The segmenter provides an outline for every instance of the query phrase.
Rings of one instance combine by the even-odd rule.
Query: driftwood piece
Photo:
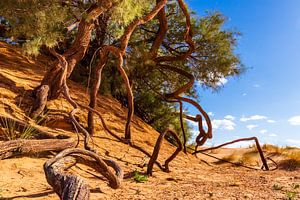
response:
[[[161,146],[164,136],[168,133],[169,133],[173,136],[177,143],[177,148],[175,151],[165,162],[163,171],[168,172],[170,172],[169,168],[169,164],[178,154],[183,148],[182,144],[177,134],[171,130],[169,130],[169,129],[162,133],[161,133],[157,140],[156,144],[154,148],[153,153],[149,161],[147,169],[147,174],[152,176],[153,166],[157,159]]]
[[[24,140],[20,139],[18,140],[14,140],[2,142],[0,142],[0,160],[3,159],[23,154],[31,154],[44,152],[51,151],[59,151],[64,150],[64,149],[73,147],[76,145],[74,140],[72,139],[54,139],[32,140]]]
[[[94,169],[103,175],[108,181],[111,188],[115,189],[119,188],[124,175],[122,170],[117,163],[111,160],[104,160],[100,158],[97,154],[90,151],[79,149],[71,148],[65,150],[61,152],[55,157],[47,161],[44,165],[44,169],[47,181],[51,185],[53,189],[59,196],[63,200],[69,200],[73,199],[80,200],[88,200],[90,195],[90,191],[87,184],[85,180],[77,176],[68,174],[65,171],[69,168],[79,163],[86,165]],[[112,172],[108,166],[112,167],[114,169],[115,173]]]

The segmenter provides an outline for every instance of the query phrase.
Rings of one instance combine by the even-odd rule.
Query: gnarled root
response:
[[[248,138],[243,138],[239,139],[229,142],[213,147],[205,149],[199,150],[192,153],[195,154],[210,150],[212,150],[220,148],[224,146],[239,142],[243,141],[247,141],[254,140],[263,165],[262,169],[269,170],[269,167],[267,163],[266,159],[264,155],[261,147],[257,138],[255,137],[252,137]]]
[[[65,150],[61,152],[55,157],[47,161],[44,165],[44,171],[46,176],[47,182],[51,185],[53,189],[59,196],[63,200],[75,199],[78,200],[89,200],[90,192],[87,183],[81,178],[77,176],[64,173],[67,169],[79,163],[86,165],[94,169],[103,175],[109,182],[109,186],[114,189],[119,188],[123,177],[123,172],[117,163],[111,160],[104,160],[100,158],[97,154],[90,151],[79,149],[74,148],[70,148]],[[114,173],[110,170],[108,166],[112,167],[116,173]]]
[[[147,174],[152,176],[153,166],[157,159],[161,146],[164,136],[168,133],[169,133],[173,136],[176,141],[178,145],[176,150],[165,162],[163,171],[168,172],[170,172],[169,167],[169,163],[177,156],[179,152],[183,149],[182,144],[177,134],[173,131],[169,129],[162,133],[161,133],[157,140],[156,144],[154,148],[153,153],[149,161],[147,169]]]

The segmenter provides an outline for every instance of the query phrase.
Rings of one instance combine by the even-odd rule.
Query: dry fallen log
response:
[[[87,182],[79,177],[74,175],[68,174],[65,171],[71,167],[79,163],[86,165],[94,169],[103,175],[108,181],[111,188],[115,189],[119,188],[124,175],[122,170],[117,163],[111,160],[104,160],[99,157],[96,153],[90,151],[79,149],[74,148],[70,148],[65,150],[61,152],[55,157],[47,161],[44,165],[44,169],[47,181],[62,200],[68,200],[72,199],[81,200],[89,200],[90,193]],[[115,173],[112,172],[108,166],[112,167],[114,169]]]
[[[44,152],[51,151],[60,151],[65,149],[68,148],[74,147],[76,144],[74,140],[72,139],[54,139],[32,140],[24,140],[20,139],[18,140],[14,140],[2,142],[0,142],[0,160],[19,155],[26,154],[31,154]]]

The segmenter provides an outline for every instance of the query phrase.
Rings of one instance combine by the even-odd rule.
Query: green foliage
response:
[[[64,30],[65,26],[64,23],[68,17],[68,12],[67,8],[61,5],[61,1],[57,0],[11,0],[9,1],[0,1],[0,10],[1,16],[5,18],[9,23],[11,28],[8,32],[8,36],[12,38],[24,38],[26,41],[23,46],[26,53],[34,55],[37,55],[41,46],[44,45],[48,47],[52,47],[56,45],[65,38]]]
[[[194,38],[196,42],[196,46],[195,59],[192,63],[193,67],[192,69],[195,76],[197,80],[201,81],[202,85],[215,89],[221,86],[218,84],[221,79],[225,77],[238,75],[244,71],[244,68],[240,61],[239,57],[234,53],[235,48],[237,44],[237,37],[241,34],[235,31],[229,30],[223,30],[222,27],[226,21],[225,17],[219,13],[209,13],[207,16],[195,21],[194,26],[195,34]]]
[[[143,183],[147,181],[148,181],[148,176],[146,175],[142,175],[139,171],[135,170],[133,175],[133,179],[137,182],[139,183]]]
[[[114,38],[118,38],[124,33],[125,27],[126,27],[134,20],[137,18],[141,17],[147,13],[148,12],[155,1],[153,0],[115,0],[117,4],[111,11],[109,25],[111,32],[110,30],[110,35],[116,37]]]
[[[295,191],[288,191],[287,190],[286,195],[287,200],[295,200],[297,198],[297,194],[299,194]]]
[[[35,131],[34,127],[30,126],[24,127],[20,132],[19,130],[20,128],[16,122],[16,121],[10,118],[5,118],[2,122],[3,125],[4,123],[4,130],[3,128],[4,138],[2,139],[7,140],[24,139],[28,139],[32,138],[35,132]]]
[[[135,19],[142,16],[143,15],[147,12],[148,12],[150,7],[156,1],[150,0],[116,0],[116,2],[118,2],[116,7],[112,10],[111,19],[113,22],[119,24],[123,26],[127,26],[130,23]]]
[[[21,125],[17,123],[18,122],[14,119],[9,117],[2,117],[0,122],[3,126],[2,130],[3,134],[1,139],[6,140],[26,139],[33,139],[36,133],[36,128],[33,126],[29,124],[27,126],[21,127]],[[35,119],[35,123],[38,125],[39,125],[43,122],[47,115],[47,113],[46,113],[41,117],[40,117],[37,119]],[[21,103],[21,101],[19,104],[20,107]]]

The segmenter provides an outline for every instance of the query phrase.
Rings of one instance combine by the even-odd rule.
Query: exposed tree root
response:
[[[102,70],[105,66],[108,58],[109,53],[112,53],[118,60],[117,67],[124,82],[126,89],[127,93],[128,105],[128,110],[127,119],[125,127],[125,139],[128,140],[128,143],[131,143],[131,129],[130,131],[131,120],[133,116],[134,110],[134,106],[133,95],[129,79],[123,67],[123,58],[126,52],[127,47],[132,34],[136,28],[138,26],[146,23],[153,19],[165,6],[168,0],[162,0],[157,2],[156,6],[146,15],[141,18],[135,20],[131,23],[129,25],[126,29],[120,40],[120,47],[112,46],[113,45],[108,46],[104,46],[100,51],[100,57],[101,59],[95,71],[96,76],[94,79],[92,89],[90,93],[90,106],[93,110],[96,105],[96,97],[100,86],[101,80],[101,74]],[[93,133],[94,126],[93,119],[93,113],[89,112],[88,118],[89,132]]]
[[[164,56],[157,57],[158,50],[162,44],[168,49],[173,49],[163,42],[163,38],[166,36],[168,28],[167,22],[167,18],[164,10],[161,10],[158,16],[159,22],[159,30],[153,43],[149,53],[151,57],[158,67],[163,69],[172,71],[186,77],[189,81],[184,85],[173,92],[168,94],[159,94],[164,100],[169,101],[178,102],[180,105],[180,120],[182,132],[184,140],[183,147],[186,154],[186,136],[185,131],[183,125],[183,116],[184,118],[182,105],[184,101],[185,102],[190,104],[197,108],[201,114],[194,117],[190,116],[186,117],[189,119],[199,123],[199,134],[196,140],[197,145],[196,148],[204,144],[208,138],[212,138],[212,128],[210,119],[206,112],[202,108],[199,104],[191,99],[185,97],[181,97],[182,94],[189,91],[193,86],[195,78],[192,74],[182,69],[166,64],[172,62],[177,61],[181,61],[186,59],[191,55],[195,48],[192,36],[192,29],[190,16],[188,10],[186,6],[182,0],[177,0],[179,6],[185,17],[186,21],[186,30],[184,38],[189,47],[187,51],[180,53],[176,55]],[[208,129],[206,132],[203,128],[203,124],[201,115],[203,115],[205,119]]]
[[[74,147],[76,144],[74,140],[72,139],[54,139],[32,140],[24,140],[20,139],[18,140],[14,140],[2,142],[0,142],[0,160],[3,159],[9,158],[15,156],[26,154],[32,154],[50,151],[60,151],[69,148]]]
[[[178,154],[182,149],[183,148],[182,145],[181,141],[176,133],[171,130],[166,130],[166,131],[160,134],[156,142],[156,144],[154,148],[153,153],[149,161],[147,169],[147,174],[152,176],[153,166],[157,159],[161,146],[163,140],[165,135],[168,133],[169,133],[173,136],[177,143],[177,148],[173,154],[166,160],[164,166],[163,171],[167,172],[171,171],[169,169],[169,164]]]
[[[85,149],[90,150],[96,152],[96,150],[90,146],[89,142],[90,138],[89,132],[79,123],[75,117],[75,115],[77,111],[79,106],[78,105],[71,97],[69,91],[69,89],[66,82],[68,69],[68,63],[65,57],[57,53],[55,50],[51,49],[51,53],[55,56],[56,56],[59,61],[63,71],[63,73],[61,77],[61,83],[64,96],[69,103],[73,106],[73,110],[71,111],[69,115],[72,122],[76,129],[77,129],[84,134],[84,145]]]
[[[68,200],[72,199],[81,200],[88,200],[90,195],[88,185],[83,179],[79,177],[74,175],[68,174],[65,171],[71,167],[79,163],[86,165],[94,169],[98,172],[102,174],[108,181],[111,188],[115,189],[119,188],[124,174],[122,170],[117,163],[111,160],[103,160],[96,154],[92,152],[86,150],[78,149],[70,148],[72,149],[67,149],[61,152],[55,157],[47,161],[44,165],[44,169],[47,181],[51,185],[53,189],[59,196],[63,200]],[[114,174],[108,166],[112,167],[115,172]]]
[[[267,163],[266,158],[265,158],[262,150],[258,140],[256,137],[252,137],[248,138],[243,138],[239,139],[229,142],[213,147],[205,149],[200,150],[193,152],[194,155],[201,152],[205,152],[205,151],[217,149],[222,147],[228,145],[239,142],[243,141],[247,141],[254,140],[259,154],[262,162],[263,164],[263,169],[268,170],[269,170],[269,167]]]

